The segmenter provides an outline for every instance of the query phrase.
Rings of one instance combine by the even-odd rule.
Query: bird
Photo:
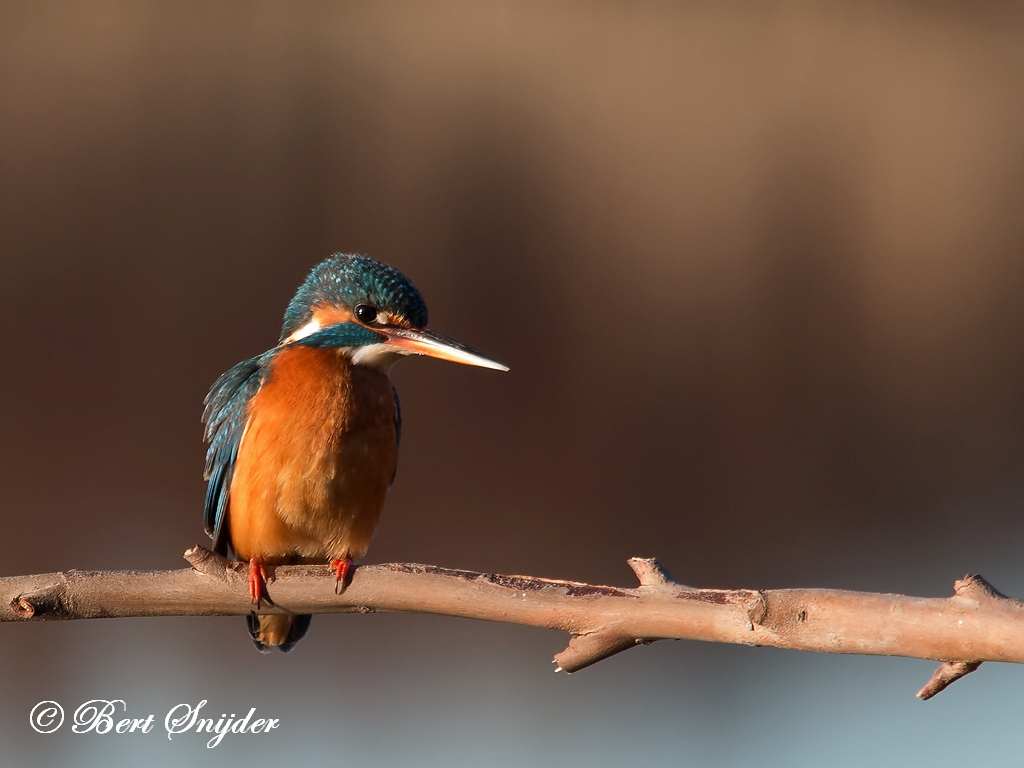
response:
[[[204,477],[207,481],[203,524],[217,554],[248,564],[249,597],[255,609],[247,617],[248,631],[257,649],[267,654],[274,647],[288,653],[308,632],[311,615],[261,615],[257,613],[266,595],[268,567],[293,564],[331,564],[335,591],[344,591],[354,563],[366,553],[396,472],[401,430],[399,397],[388,376],[394,364],[407,355],[419,355],[506,372],[508,368],[468,347],[427,328],[427,307],[413,283],[396,269],[363,255],[336,253],[314,267],[287,306],[279,341],[274,348],[234,365],[215,381],[203,403],[204,440],[208,443]]]

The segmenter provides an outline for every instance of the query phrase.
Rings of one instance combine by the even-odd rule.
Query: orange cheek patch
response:
[[[352,319],[352,314],[347,309],[332,305],[317,305],[312,308],[312,318],[322,328],[332,325],[348,322]]]

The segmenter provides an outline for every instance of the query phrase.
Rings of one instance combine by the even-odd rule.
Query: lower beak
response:
[[[388,344],[398,348],[408,354],[421,354],[453,362],[504,371],[509,371],[508,367],[486,357],[466,346],[431,330],[415,330],[390,328],[385,331],[388,337]]]

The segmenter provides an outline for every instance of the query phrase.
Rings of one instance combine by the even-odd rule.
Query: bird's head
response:
[[[474,350],[427,328],[427,308],[419,292],[407,278],[395,269],[365,256],[342,254],[335,254],[315,267],[298,290],[286,310],[280,343],[340,348],[345,351],[355,363],[369,365],[388,372],[393,364],[403,356],[418,354],[465,364],[506,371],[506,366],[483,356]]]

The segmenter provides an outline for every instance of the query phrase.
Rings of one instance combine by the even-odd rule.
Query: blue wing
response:
[[[226,556],[228,547],[227,526],[228,496],[239,445],[245,428],[247,406],[260,387],[264,367],[273,354],[274,350],[239,363],[220,376],[214,384],[206,397],[203,418],[205,425],[205,439],[209,444],[206,461],[205,477],[208,481],[204,513],[204,528],[213,540],[214,551]]]
[[[396,434],[396,449],[400,446],[402,427],[400,403],[397,390],[392,386],[394,405],[394,423]],[[397,451],[395,465],[389,485],[393,482],[397,473]]]

